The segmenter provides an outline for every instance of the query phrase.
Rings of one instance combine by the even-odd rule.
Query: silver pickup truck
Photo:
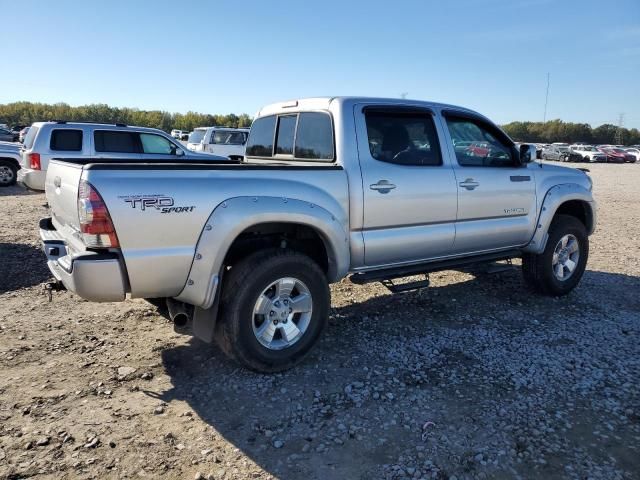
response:
[[[166,301],[174,322],[188,324],[195,335],[209,342],[215,339],[232,358],[254,370],[269,372],[287,369],[305,357],[326,326],[330,304],[329,284],[349,275],[354,283],[383,282],[393,293],[428,287],[428,272],[466,268],[520,257],[525,280],[534,290],[547,295],[565,295],[577,285],[585,269],[589,250],[588,237],[594,230],[597,216],[590,177],[582,170],[535,163],[535,146],[516,146],[504,132],[482,115],[461,107],[410,100],[342,97],[305,99],[270,105],[259,111],[250,131],[244,163],[145,162],[60,159],[51,161],[45,187],[52,216],[40,222],[40,233],[51,273],[68,289],[91,301],[123,301],[128,296]]]

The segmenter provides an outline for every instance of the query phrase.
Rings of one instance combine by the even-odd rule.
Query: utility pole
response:
[[[544,111],[543,123],[546,123],[547,109],[549,92],[550,80],[550,74],[548,71],[547,76],[547,80],[546,93]]]
[[[620,113],[618,119],[618,126],[615,137],[615,144],[618,145],[622,145],[623,143],[623,133],[624,117],[625,113]]]

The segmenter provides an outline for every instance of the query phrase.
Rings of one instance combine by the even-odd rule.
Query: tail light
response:
[[[81,180],[78,195],[78,210],[80,227],[84,243],[87,247],[94,248],[112,248],[119,247],[119,242],[111,219],[107,208],[102,198],[95,188],[85,180]]]
[[[30,153],[29,155],[28,153],[29,159],[30,168],[36,170],[41,170],[41,165],[40,154],[38,153]]]

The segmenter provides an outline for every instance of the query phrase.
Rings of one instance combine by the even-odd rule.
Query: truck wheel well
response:
[[[257,251],[272,248],[286,248],[300,252],[312,258],[327,275],[329,268],[329,257],[324,241],[318,232],[313,228],[306,225],[282,222],[273,222],[254,225],[246,229],[234,240],[225,257],[224,263],[225,267],[232,266],[244,257]]]
[[[580,200],[570,200],[560,205],[554,215],[561,215],[559,214],[569,215],[574,217],[581,221],[588,231],[591,231],[593,221],[591,209],[586,203]]]

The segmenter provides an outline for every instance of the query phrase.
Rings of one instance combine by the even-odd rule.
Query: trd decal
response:
[[[134,209],[138,209],[142,211],[151,210],[155,210],[161,213],[185,213],[192,212],[195,208],[195,206],[174,206],[174,198],[164,195],[132,195],[119,197],[127,203]]]

